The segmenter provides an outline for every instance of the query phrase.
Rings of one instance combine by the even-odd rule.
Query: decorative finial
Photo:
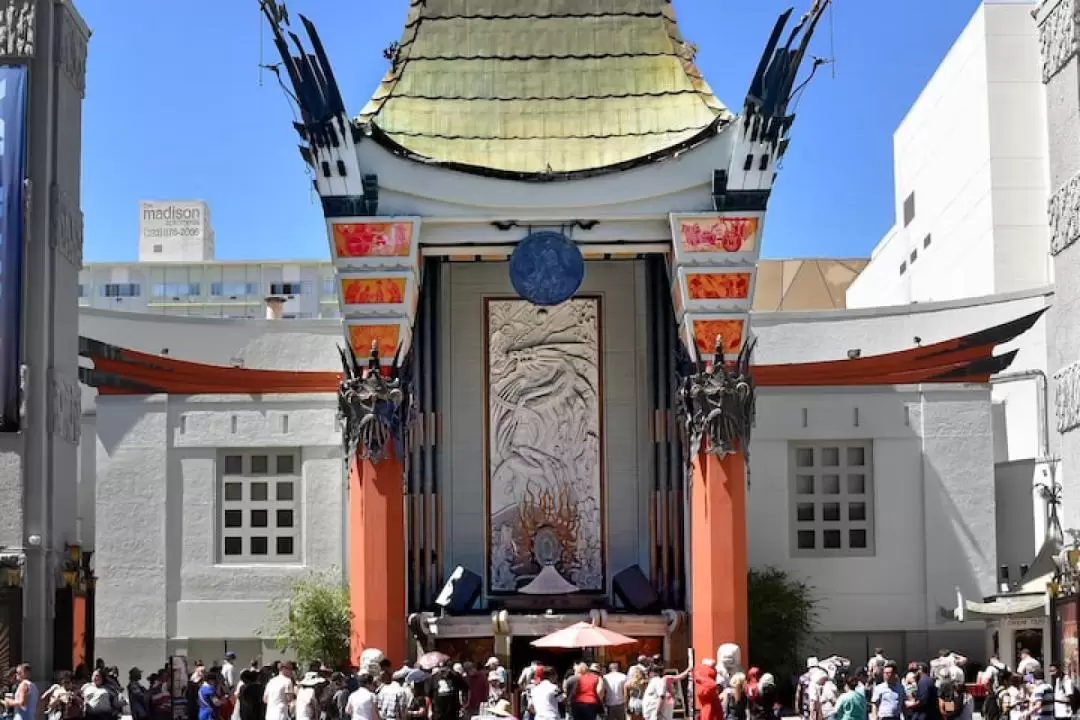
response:
[[[724,342],[722,334],[717,334],[715,339],[714,352],[714,363],[719,362],[722,364],[723,360],[723,356]]]
[[[379,344],[377,339],[372,339],[369,360],[369,369],[374,370],[378,370],[380,362],[379,351]]]

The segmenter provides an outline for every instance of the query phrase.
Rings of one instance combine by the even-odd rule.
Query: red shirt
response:
[[[586,672],[577,677],[577,685],[573,702],[584,704],[598,705],[600,702],[598,691],[598,686],[601,678],[596,674],[592,672]]]

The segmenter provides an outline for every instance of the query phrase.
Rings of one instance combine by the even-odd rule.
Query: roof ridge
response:
[[[447,140],[532,140],[555,139],[606,139],[622,137],[637,137],[653,135],[665,135],[669,134],[704,130],[709,124],[704,124],[661,130],[596,134],[547,135],[540,136],[520,135],[462,135],[400,131],[395,131],[395,135],[405,137],[422,137],[437,138]]]

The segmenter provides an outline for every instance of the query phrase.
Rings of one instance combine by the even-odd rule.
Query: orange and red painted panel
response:
[[[747,319],[742,315],[720,316],[688,316],[686,321],[689,327],[699,358],[713,359],[713,354],[718,336],[723,337],[723,353],[729,359],[738,354],[744,342],[746,333]]]
[[[400,322],[395,320],[387,323],[376,323],[369,321],[348,325],[349,340],[357,359],[362,361],[370,355],[373,343],[377,343],[380,359],[385,363],[391,361],[397,352],[399,344],[402,338],[402,327]]]
[[[687,292],[689,300],[750,300],[753,272],[691,272],[686,273]]]
[[[343,305],[396,305],[406,303],[407,281],[404,276],[372,276],[370,277],[344,277],[341,281],[341,297]]]
[[[759,252],[759,238],[760,218],[753,216],[710,215],[712,216],[677,216],[675,223],[677,230],[675,239],[677,256],[689,253],[719,253],[730,254]]]
[[[352,222],[332,223],[331,228],[333,244],[337,258],[361,258],[392,257],[405,258],[410,255],[413,238],[413,223],[409,221],[396,221],[394,222]]]

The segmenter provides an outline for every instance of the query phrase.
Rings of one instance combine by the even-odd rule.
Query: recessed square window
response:
[[[276,510],[276,527],[281,528],[293,528],[293,510]]]
[[[796,493],[800,495],[813,495],[815,490],[815,477],[812,475],[798,475],[796,478]]]
[[[224,473],[228,475],[240,475],[243,473],[242,456],[236,455],[226,455],[224,458]]]
[[[268,526],[268,511],[264,509],[256,509],[250,511],[250,526],[256,528],[264,528]]]
[[[924,237],[923,242],[923,249],[928,248],[932,241],[932,237],[931,234],[928,234]]]
[[[290,555],[294,554],[294,538],[288,536],[276,537],[276,553],[279,555]]]
[[[243,526],[243,510],[226,510],[224,514],[224,527],[229,528],[238,528]]]
[[[848,467],[861,467],[865,465],[865,448],[858,446],[850,446],[846,448],[846,463]]]
[[[242,554],[243,542],[241,537],[224,537],[224,555],[238,555]]]
[[[258,475],[263,475],[269,473],[269,458],[265,455],[253,455],[251,458],[251,474]]]
[[[905,261],[900,264],[899,273],[901,275],[905,274],[905,273],[907,269],[907,262]]]
[[[915,193],[911,192],[904,201],[903,210],[903,222],[905,228],[914,220],[916,210],[915,201]]]
[[[823,548],[828,549],[840,549],[841,547],[842,534],[840,530],[829,529],[823,531]]]
[[[158,253],[158,254],[163,252],[163,248],[162,244],[153,244],[152,249],[153,253]]]
[[[294,484],[290,481],[281,481],[276,483],[276,501],[292,501],[294,498]]]
[[[791,486],[788,495],[790,518],[789,524],[790,552],[797,557],[839,557],[851,553],[858,555],[872,555],[874,550],[873,462],[871,441],[833,441],[817,444],[807,443],[793,444],[789,469]]]
[[[840,479],[838,475],[822,475],[822,490],[823,494],[832,495],[836,495],[840,493]]]
[[[857,495],[865,494],[866,490],[866,479],[865,475],[859,474],[850,474],[847,476],[848,494]]]
[[[250,538],[250,554],[252,555],[263,556],[268,554],[268,539],[265,537],[258,536]]]
[[[796,451],[796,466],[802,468],[814,467],[814,453],[813,448],[798,448]]]
[[[917,250],[912,250],[910,254],[909,259],[912,264],[917,260],[918,254]]]
[[[252,482],[250,485],[251,501],[266,501],[268,498],[268,483],[264,482]]]
[[[243,499],[242,484],[235,482],[224,483],[224,500],[229,501],[240,501]]]
[[[295,458],[291,455],[278,455],[276,459],[276,472],[280,475],[290,475],[295,473]]]

